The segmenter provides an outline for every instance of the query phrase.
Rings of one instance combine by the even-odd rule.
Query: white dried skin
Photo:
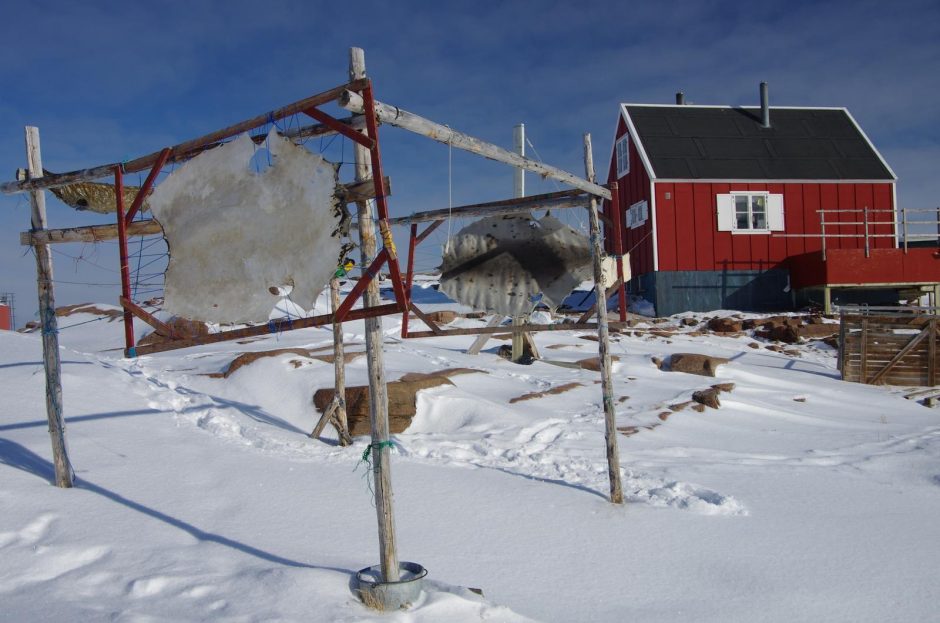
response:
[[[250,164],[257,149],[247,134],[193,158],[156,187],[149,200],[154,215],[163,225],[171,255],[165,281],[165,309],[178,316],[210,322],[225,323],[266,322],[282,291],[289,287],[292,300],[308,310],[335,270],[341,252],[340,213],[336,204],[337,169],[333,164],[277,135],[273,129],[266,142],[272,164],[259,173]]]
[[[531,215],[513,216],[489,217],[476,222],[459,231],[444,249],[440,289],[454,300],[474,308],[511,316],[526,315],[532,311],[541,292],[543,303],[552,308],[557,307],[572,290],[592,275],[590,242],[586,237],[551,216],[536,220]]]

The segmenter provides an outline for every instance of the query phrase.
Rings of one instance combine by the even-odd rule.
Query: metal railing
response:
[[[871,256],[871,238],[891,238],[896,240],[900,237],[903,242],[902,247],[907,254],[910,241],[921,240],[940,240],[940,207],[933,209],[911,209],[903,208],[897,212],[892,209],[871,209],[866,206],[862,208],[842,209],[820,209],[815,211],[820,215],[820,233],[790,234],[773,234],[778,237],[820,238],[821,244],[822,259],[826,260],[827,247],[826,238],[863,238],[866,258]],[[912,234],[908,228],[913,224],[926,226],[933,225],[937,227],[937,234]],[[826,214],[845,214],[847,213],[860,214],[862,220],[845,221],[841,220],[826,220]],[[872,220],[872,215],[885,213],[900,216],[901,233],[897,232],[898,220]],[[908,220],[908,214],[936,214],[936,220]],[[839,228],[849,226],[854,227],[863,226],[863,233],[842,233]],[[873,233],[871,229],[878,226],[891,226],[895,233]]]

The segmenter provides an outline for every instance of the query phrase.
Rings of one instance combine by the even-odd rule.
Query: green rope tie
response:
[[[368,445],[362,454],[360,462],[364,462],[371,465],[369,458],[373,448],[377,451],[379,451],[383,448],[393,448],[395,444],[390,440],[384,440],[386,441],[375,442]]]

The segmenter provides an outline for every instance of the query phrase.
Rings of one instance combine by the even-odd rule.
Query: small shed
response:
[[[842,303],[859,299],[860,286],[871,303],[886,302],[901,288],[935,288],[940,278],[940,260],[933,249],[911,249],[902,261],[898,247],[896,176],[846,108],[770,107],[762,84],[760,107],[704,106],[678,103],[674,105],[621,104],[607,179],[617,183],[625,252],[629,250],[632,275],[630,291],[651,301],[660,315],[725,308],[756,311],[792,309],[814,300],[827,306],[834,291]],[[896,270],[875,269],[889,257]],[[858,265],[859,254],[870,269]],[[887,288],[878,297],[874,288]],[[846,261],[855,268],[846,272]]]

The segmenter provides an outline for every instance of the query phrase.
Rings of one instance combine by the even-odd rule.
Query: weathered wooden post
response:
[[[46,396],[47,416],[52,444],[56,486],[64,488],[72,487],[74,475],[68,455],[62,406],[61,371],[57,323],[55,311],[52,258],[47,244],[34,244],[34,250],[37,266],[37,279],[46,384]],[[43,176],[39,132],[37,127],[26,126],[26,146],[29,176],[32,180]],[[30,195],[32,231],[45,230],[47,222],[44,190],[31,190]]]
[[[393,499],[389,458],[388,400],[384,366],[382,323],[381,317],[365,318],[365,338],[370,389],[371,450],[376,510],[377,514],[382,578],[384,582],[399,582],[400,576],[393,508]],[[375,227],[371,207],[368,201],[358,201],[357,208],[362,266],[369,266],[376,254]],[[370,152],[364,147],[357,144],[354,149],[356,182],[372,180]],[[349,77],[351,81],[366,78],[364,50],[353,47],[350,51]],[[364,303],[366,307],[374,307],[380,304],[378,281],[373,279],[364,293]]]
[[[519,330],[512,333],[511,350],[511,361],[518,363],[523,359],[524,354],[525,334]],[[513,185],[513,198],[520,198],[525,196],[525,189],[524,178],[525,170],[520,167],[514,168]],[[520,156],[525,157],[525,148],[524,139],[525,135],[524,124],[520,124],[514,127],[513,137],[514,141],[514,151]],[[526,324],[526,316],[514,316],[511,323],[515,327],[520,327]]]
[[[310,435],[311,438],[319,439],[327,424],[332,422],[337,431],[339,446],[347,446],[353,444],[349,432],[345,397],[345,358],[342,327],[342,322],[336,320],[336,313],[340,306],[340,290],[339,277],[334,275],[329,282],[331,303],[331,310],[334,315],[333,325],[334,357],[334,395],[331,402],[324,411],[320,419]]]
[[[599,220],[597,208],[597,198],[591,194],[589,213],[597,314],[599,355],[601,360],[601,382],[605,420],[605,434],[610,490],[610,502],[617,504],[623,504],[623,497],[620,470],[619,451],[617,437],[610,354],[609,349],[609,329],[608,325],[606,288],[603,277]],[[584,149],[585,171],[588,181],[595,182],[595,174],[592,151],[591,135],[587,132],[584,136]]]

